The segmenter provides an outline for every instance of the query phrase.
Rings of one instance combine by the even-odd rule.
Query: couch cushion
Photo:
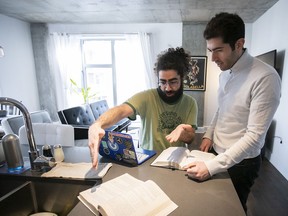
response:
[[[95,119],[93,115],[92,111],[89,105],[90,104],[84,104],[86,105],[78,106],[66,109],[61,111],[65,119],[65,122],[67,122],[67,124],[74,125],[90,125],[94,123]],[[58,114],[59,116],[59,111]],[[62,120],[61,121],[63,124]]]
[[[95,119],[97,120],[100,116],[101,115],[109,109],[108,104],[106,100],[101,100],[94,102],[90,104],[91,109],[93,113]],[[116,123],[113,127],[116,127],[112,130],[117,131],[121,131],[125,129],[126,131],[128,128],[128,127],[131,123],[131,121],[127,118],[125,118]],[[111,131],[111,128],[110,129]]]
[[[45,144],[51,145],[60,144],[63,146],[74,146],[74,128],[70,125],[57,124],[45,123],[32,123],[33,132],[35,140],[36,145],[47,145]],[[26,129],[27,128],[23,125],[19,130],[19,138],[20,144],[28,144],[27,134]]]
[[[3,127],[5,134],[14,134],[18,135],[18,134],[20,127],[24,125],[24,119],[22,115],[18,116],[12,117],[11,118],[7,118],[3,119],[1,123]],[[52,121],[49,114],[46,110],[39,110],[41,111],[31,112],[30,114],[31,122],[34,123],[52,123]]]
[[[95,119],[98,119],[100,115],[101,115],[109,109],[108,105],[106,100],[101,100],[94,102],[90,104],[90,106],[91,108]]]

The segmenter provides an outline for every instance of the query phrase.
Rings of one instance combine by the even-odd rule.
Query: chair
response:
[[[90,106],[91,108],[95,119],[98,119],[100,116],[101,115],[109,109],[108,105],[106,100],[101,100],[94,102],[90,104]],[[124,118],[115,124],[117,126],[116,131],[118,131],[120,132],[124,130],[128,131],[128,127],[131,123],[131,122],[128,118]]]

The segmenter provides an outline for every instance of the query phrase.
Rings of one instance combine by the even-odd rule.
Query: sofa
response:
[[[36,145],[44,145],[48,144],[51,145],[60,144],[64,146],[75,146],[74,133],[74,128],[70,125],[64,125],[59,122],[54,122],[52,121],[49,113],[45,110],[39,110],[41,111],[31,112],[30,115]],[[26,129],[24,122],[23,116],[22,115],[3,119],[1,123],[5,134],[16,134],[19,138],[20,144],[28,144],[27,134]]]
[[[88,130],[89,128],[99,117],[101,115],[109,109],[108,105],[106,101],[107,100],[102,100],[87,104],[81,105],[58,111],[58,115],[60,120],[63,124],[68,124],[73,126],[74,128],[75,139],[87,139],[88,137]],[[118,131],[120,132],[124,130],[128,131],[128,127],[131,123],[131,121],[127,118],[125,118],[109,128],[105,129],[107,130],[114,131]]]
[[[4,130],[5,134],[14,134],[19,135],[19,130],[24,124],[24,119],[22,115],[17,116],[11,117],[10,117],[3,119],[1,123]],[[45,110],[41,110],[39,111],[31,112],[30,114],[31,122],[34,123],[53,123],[53,121],[52,121],[49,113]]]

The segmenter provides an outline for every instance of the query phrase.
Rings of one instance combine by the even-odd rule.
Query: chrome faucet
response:
[[[39,157],[39,152],[36,145],[34,136],[33,131],[32,124],[31,120],[30,115],[26,107],[20,102],[14,99],[6,97],[0,97],[0,104],[7,104],[15,106],[20,110],[23,116],[25,124],[29,146],[30,148],[29,153],[29,157],[31,166],[31,170],[39,170],[39,168],[36,163],[33,162]]]

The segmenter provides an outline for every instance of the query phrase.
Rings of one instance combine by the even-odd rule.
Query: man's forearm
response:
[[[133,110],[127,105],[123,104],[112,108],[108,110],[104,113],[96,120],[94,124],[98,124],[101,128],[105,128],[104,129],[112,126],[119,121],[124,118],[127,117],[132,114]]]
[[[120,120],[120,118],[118,121],[118,116],[116,115],[117,111],[117,108],[115,111],[115,108],[111,108],[100,116],[99,117],[95,122],[96,125],[97,123],[100,127],[105,129],[106,128],[110,127]]]

